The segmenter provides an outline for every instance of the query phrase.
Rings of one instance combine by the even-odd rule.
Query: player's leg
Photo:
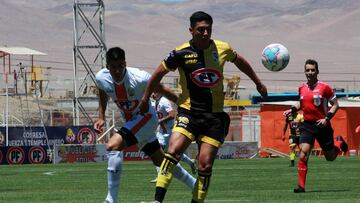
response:
[[[305,187],[306,179],[308,168],[308,161],[312,147],[313,146],[307,143],[301,143],[299,149],[300,147],[300,152],[298,164],[298,188],[296,188],[295,187],[294,192],[297,193],[305,192]]]
[[[197,170],[197,167],[194,159],[191,159],[187,154],[183,153],[180,159],[182,161],[183,161],[190,166],[193,174],[196,174]]]
[[[108,158],[107,177],[108,191],[107,196],[105,202],[112,203],[113,203],[117,202],[118,194],[120,187],[120,178],[122,171],[122,154],[120,151],[126,147],[126,144],[122,137],[119,133],[115,133],[110,139],[106,146],[108,153]]]
[[[208,190],[210,185],[210,181],[212,173],[212,169],[214,161],[215,158],[218,150],[218,148],[213,145],[203,142],[201,142],[200,145],[198,161],[198,176],[195,188],[193,191],[193,195],[192,202],[195,203],[200,203],[204,202]]]
[[[177,166],[181,155],[191,143],[192,140],[185,136],[181,133],[173,131],[172,135],[170,139],[170,143],[168,151],[165,155],[160,167],[160,171],[158,175],[158,179],[156,184],[156,188],[155,199],[157,201],[162,202],[165,196],[167,189],[171,182],[173,174],[177,176],[185,173]],[[182,177],[177,177],[180,178]]]
[[[315,137],[318,132],[319,128],[316,125],[316,123],[304,121],[300,126],[300,136],[299,145],[300,153],[299,151],[298,170],[298,187],[294,189],[294,192],[297,193],[305,192],[305,186],[308,168],[308,161],[310,154],[311,151],[315,141]]]
[[[338,154],[342,151],[347,153],[348,147],[342,136],[338,136],[335,142],[334,141],[333,134],[333,130],[330,123],[330,125],[327,125],[323,130],[321,136],[317,136],[319,137],[317,139],[324,153],[324,155],[327,161],[333,161],[337,158]]]
[[[147,155],[149,155],[152,160],[154,164],[158,168],[161,164],[165,156],[165,154],[160,146],[157,141],[157,140],[154,141],[145,145],[142,149]],[[183,169],[179,163],[175,166],[173,173],[174,177],[178,179],[184,183],[191,189],[193,189],[196,181],[196,179],[189,174],[184,168]]]

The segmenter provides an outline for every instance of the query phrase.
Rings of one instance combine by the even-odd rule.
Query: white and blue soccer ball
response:
[[[290,58],[289,53],[287,48],[281,44],[277,43],[272,43],[274,44],[270,44],[263,49],[262,54],[261,60],[264,67],[271,71],[277,72],[283,70],[288,65],[289,61]]]

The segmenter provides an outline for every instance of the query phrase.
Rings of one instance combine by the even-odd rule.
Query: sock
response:
[[[171,155],[167,153],[166,153],[164,158],[160,167],[160,172],[159,170],[156,186],[155,200],[161,202],[163,202],[163,200],[165,196],[166,191],[171,182],[172,178],[172,173],[174,169],[178,162],[176,158]]]
[[[175,178],[176,178],[184,183],[192,190],[194,189],[196,181],[196,179],[192,176],[178,163],[174,169],[173,173]]]
[[[198,177],[196,182],[195,187],[193,191],[193,198],[192,202],[194,202],[203,203],[205,199],[208,189],[210,184],[211,172],[200,172],[199,170],[198,175]]]
[[[108,184],[108,193],[106,199],[107,202],[112,203],[117,203],[118,194],[120,187],[120,179],[122,167],[122,161],[121,152],[117,151],[110,151],[108,155],[108,166],[107,170]]]
[[[343,142],[339,140],[335,140],[334,145],[336,155],[337,153],[338,155],[341,151],[341,147],[340,147],[342,143]]]
[[[308,169],[307,165],[307,161],[303,160],[305,159],[300,158],[298,162],[298,186],[303,187],[301,188],[305,188],[306,177]]]
[[[183,161],[189,165],[192,165],[193,164],[193,160],[184,153],[183,153],[180,159],[182,161]]]
[[[291,151],[290,154],[290,159],[291,161],[294,160],[296,155],[294,151]]]

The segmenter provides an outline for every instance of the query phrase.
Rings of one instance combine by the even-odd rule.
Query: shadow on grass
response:
[[[352,190],[347,189],[330,189],[326,190],[326,189],[324,190],[306,190],[306,193],[315,193],[330,192],[348,192]]]

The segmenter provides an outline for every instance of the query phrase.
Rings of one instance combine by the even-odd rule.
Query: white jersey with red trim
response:
[[[114,102],[120,110],[125,119],[128,120],[138,112],[139,110],[138,106],[142,98],[146,88],[148,81],[151,76],[148,72],[141,70],[137,68],[127,67],[125,75],[122,81],[119,83],[114,82],[111,75],[109,70],[105,68],[99,71],[96,75],[96,80],[99,88],[106,92],[107,95],[112,98]],[[153,114],[155,111],[151,104],[149,107],[149,113]]]
[[[326,114],[328,111],[328,102],[336,98],[336,96],[333,91],[329,85],[320,81],[317,82],[317,83],[312,86],[307,85],[309,84],[303,83],[299,88],[299,92],[301,109],[303,112],[304,120],[307,121],[317,121],[317,120],[325,118]]]
[[[170,111],[174,111],[174,110],[169,100],[164,97],[162,97],[157,101],[155,103],[156,107],[156,112],[159,119],[163,119],[162,118],[167,116]],[[171,133],[174,123],[175,118],[170,120],[168,120],[159,124],[159,132],[164,134],[168,134]]]
[[[99,88],[103,90],[114,102],[120,110],[126,121],[122,127],[127,129],[137,138],[138,144],[137,144],[140,149],[147,143],[151,143],[157,139],[155,131],[156,131],[158,120],[155,109],[149,102],[149,111],[144,115],[136,114],[139,110],[138,106],[143,96],[148,81],[151,75],[145,71],[140,70],[136,68],[127,67],[125,75],[122,81],[118,83],[114,82],[112,77],[108,69],[103,69],[99,71],[96,75],[96,80]]]

